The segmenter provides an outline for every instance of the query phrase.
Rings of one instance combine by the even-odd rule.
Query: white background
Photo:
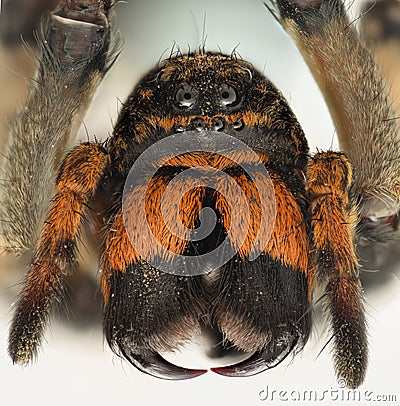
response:
[[[274,369],[252,378],[234,379],[224,378],[211,373],[190,381],[180,382],[161,381],[138,372],[126,362],[113,355],[102,339],[101,326],[80,330],[76,330],[54,321],[47,335],[37,362],[26,368],[12,365],[6,353],[7,330],[11,312],[11,302],[5,294],[0,300],[0,404],[5,405],[112,405],[116,404],[131,405],[158,404],[179,406],[220,404],[236,406],[262,404],[258,396],[261,390],[291,391],[316,390],[321,397],[324,390],[337,389],[329,351],[325,350],[317,357],[328,338],[325,324],[318,324],[304,352]],[[207,49],[231,52],[236,46],[239,53],[261,70],[283,91],[307,134],[312,149],[338,148],[332,124],[321,96],[308,71],[291,41],[274,20],[259,0],[139,0],[117,5],[118,27],[126,40],[123,53],[94,100],[94,105],[85,121],[88,134],[102,138],[110,132],[120,104],[117,99],[124,100],[139,77],[155,64],[163,54],[167,56],[174,41],[185,51],[189,43],[192,50],[202,43],[203,20],[206,15]],[[367,292],[367,302],[370,338],[370,364],[366,381],[360,390],[362,400],[364,391],[369,391],[372,398],[378,394],[396,394],[400,400],[400,390],[398,384],[400,359],[399,338],[400,283],[394,275],[392,283],[382,288]],[[196,356],[193,349],[185,354],[186,365],[194,367],[211,366]],[[326,400],[320,404],[340,404],[343,402]],[[365,400],[355,404],[371,404]]]

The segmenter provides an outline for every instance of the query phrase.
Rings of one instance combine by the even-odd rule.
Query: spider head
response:
[[[294,167],[300,165],[302,169],[307,161],[308,147],[305,137],[296,119],[282,94],[260,73],[249,63],[234,56],[208,52],[183,55],[167,59],[146,75],[134,90],[125,104],[115,128],[111,148],[115,155],[115,162],[122,158],[126,163],[126,168],[131,167],[133,161],[150,146],[162,139],[175,134],[196,131],[207,133],[208,131],[219,132],[230,135],[245,143],[252,149],[266,151],[272,159]]]

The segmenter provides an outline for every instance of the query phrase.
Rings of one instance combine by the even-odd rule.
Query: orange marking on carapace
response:
[[[216,199],[216,209],[220,212],[224,226],[228,233],[228,237],[231,243],[234,248],[242,258],[248,257],[253,247],[260,228],[261,220],[261,208],[259,191],[254,183],[243,173],[233,176],[233,179],[236,184],[231,184],[232,179],[222,178],[215,189],[219,192]]]
[[[161,176],[155,176],[154,178],[134,188],[125,198],[123,208],[117,215],[106,239],[105,248],[102,259],[102,271],[101,282],[105,303],[107,303],[110,291],[109,278],[114,271],[124,272],[129,264],[138,263],[143,257],[147,260],[159,256],[167,259],[175,254],[182,255],[189,242],[190,232],[194,229],[196,220],[202,207],[202,203],[205,193],[205,188],[197,187],[193,188],[193,183],[191,179],[181,179],[169,192],[168,197],[165,196],[168,180]],[[137,207],[144,203],[144,215],[138,215]],[[174,234],[177,221],[181,222],[181,232]],[[153,235],[149,238],[145,238],[147,228]],[[145,195],[145,202],[140,200]],[[182,194],[182,190],[188,191]]]
[[[131,263],[138,262],[140,257],[132,245],[125,228],[124,220],[122,211],[121,209],[116,216],[110,230],[107,235],[105,243],[105,248],[101,260],[101,286],[105,305],[107,304],[110,292],[109,280],[111,275],[114,271],[125,271],[126,267]]]
[[[262,173],[255,172],[253,175],[263,187],[258,189],[256,185],[243,174],[234,177],[244,194],[245,199],[239,199],[235,191],[230,188],[221,185],[219,194],[216,201],[216,208],[221,214],[226,229],[231,233],[230,238],[233,245],[237,250],[240,256],[244,258],[248,256],[253,249],[267,253],[274,259],[281,261],[283,264],[306,273],[310,278],[309,253],[310,247],[302,214],[299,207],[292,194],[283,182],[275,177],[269,182]],[[232,219],[232,204],[237,205],[245,204],[247,205],[236,209],[236,217]],[[243,244],[239,247],[239,241],[243,239],[243,233],[247,234]],[[261,198],[266,203],[263,208],[267,211],[262,213]],[[242,226],[248,222],[248,229]],[[271,233],[270,226],[275,222]],[[262,222],[262,217],[266,216]]]
[[[147,184],[145,183],[134,188],[125,198],[123,208],[117,215],[106,242],[105,253],[125,253],[122,255],[114,256],[107,254],[104,261],[106,269],[124,271],[130,263],[140,261],[140,254],[147,258],[151,258],[158,255],[165,255],[165,252],[159,252],[159,248],[153,243],[142,238],[145,230],[149,228],[156,241],[160,243],[161,248],[173,254],[182,254],[187,246],[191,231],[195,226],[195,222],[202,207],[202,203],[205,193],[205,188],[195,186],[196,179],[181,179],[166,193],[168,185],[168,180],[161,176],[156,176]],[[140,216],[137,207],[144,203],[144,216]],[[133,242],[128,238],[133,237]],[[131,243],[136,243],[134,248]],[[175,235],[174,231],[179,231]],[[181,224],[177,225],[178,220]]]
[[[167,166],[179,168],[192,168],[196,171],[191,175],[187,173],[181,177],[175,174],[167,175],[156,174],[152,179],[144,179],[125,197],[124,204],[125,224],[121,211],[117,216],[111,231],[107,237],[103,265],[103,292],[107,298],[109,275],[115,271],[124,272],[128,264],[141,261],[141,256],[146,260],[159,256],[167,259],[175,254],[182,255],[190,242],[190,234],[201,211],[207,186],[216,190],[215,210],[219,212],[232,244],[242,258],[248,257],[254,247],[255,252],[264,252],[282,263],[308,275],[311,289],[311,278],[309,262],[310,246],[302,213],[293,195],[283,182],[275,176],[272,180],[260,169],[252,171],[252,178],[243,171],[236,161],[216,153],[193,152],[173,157],[163,162]],[[243,162],[255,161],[264,167],[257,155],[239,151],[236,157]],[[150,229],[153,239],[142,238],[146,229]],[[238,169],[230,174],[219,172],[228,169]],[[138,216],[138,208],[144,205],[144,212]],[[129,241],[128,234],[134,237],[135,241]],[[160,245],[154,244],[155,239]],[[268,157],[261,156],[266,161]]]
[[[162,166],[170,166],[180,168],[189,168],[208,167],[222,171],[239,167],[243,164],[260,164],[267,163],[268,159],[267,155],[251,151],[233,150],[228,149],[214,152],[195,151],[169,157],[167,156],[151,163],[154,168],[159,168]]]
[[[269,126],[271,123],[271,118],[267,114],[262,115],[249,110],[244,112],[239,112],[228,115],[222,114],[218,114],[214,116],[207,116],[203,115],[195,116],[173,115],[169,115],[161,117],[159,116],[151,116],[146,119],[147,123],[137,128],[136,130],[138,134],[142,134],[139,139],[143,139],[149,128],[163,128],[166,132],[170,132],[175,126],[180,125],[187,128],[194,119],[202,119],[208,129],[212,129],[213,120],[216,118],[222,118],[228,126],[235,124],[238,120],[242,120],[245,125],[250,128],[256,126]]]
[[[310,264],[310,243],[307,234],[306,223],[300,208],[293,195],[282,180],[273,178],[273,182],[275,190],[276,206],[276,216],[274,229],[266,249],[271,257],[280,261],[285,265],[291,266],[294,269],[299,270],[308,275],[310,288],[312,285],[312,276]]]

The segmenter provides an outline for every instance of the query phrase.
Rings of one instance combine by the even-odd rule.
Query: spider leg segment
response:
[[[9,353],[14,363],[27,364],[36,354],[49,313],[53,303],[58,300],[63,287],[63,277],[70,269],[75,259],[75,249],[77,236],[88,209],[87,205],[95,192],[102,177],[109,165],[109,157],[103,147],[94,143],[87,143],[77,147],[65,158],[59,172],[55,195],[45,222],[30,269],[25,286],[18,301],[10,332],[9,345]]]
[[[318,280],[326,285],[325,293],[327,313],[330,319],[334,343],[334,361],[337,377],[345,380],[346,386],[356,388],[361,384],[365,376],[368,354],[366,328],[361,286],[359,280],[359,267],[355,253],[353,240],[356,221],[356,214],[350,203],[349,194],[352,178],[351,167],[346,157],[342,153],[324,152],[314,156],[308,165],[307,178],[307,187],[311,200],[312,229]]]
[[[399,123],[400,105],[400,82],[397,77],[400,67],[400,3],[396,0],[383,0],[378,2],[368,1],[363,4],[360,26],[361,35],[368,47],[373,53],[374,57],[386,79],[396,113],[392,120]],[[368,265],[368,269],[397,269],[399,259],[400,213],[393,213],[389,212],[370,218],[365,218],[360,227],[360,235],[368,237],[358,240],[358,248],[361,257]],[[387,165],[395,168],[395,164],[387,161]],[[367,280],[368,274],[364,274],[363,282]],[[373,282],[377,279],[370,275]],[[389,278],[391,273],[387,272]]]
[[[2,222],[2,235],[9,250],[20,254],[26,250],[33,251],[38,234],[48,208],[48,202],[54,191],[54,180],[58,166],[66,148],[74,138],[82,118],[97,87],[114,59],[109,52],[110,44],[110,27],[107,17],[110,6],[110,1],[84,0],[70,1],[62,0],[56,9],[44,20],[40,42],[41,52],[36,79],[33,80],[28,98],[11,128],[8,148],[4,167],[2,196],[0,215]]]
[[[395,118],[396,121],[400,112],[400,84],[398,78],[398,74],[400,67],[400,3],[396,0],[382,0],[378,2],[374,1],[369,1],[363,2],[361,23],[360,28],[361,34],[369,49],[372,50],[374,57],[387,80],[388,85],[394,105],[398,114]]]
[[[348,19],[344,4],[339,0],[296,1],[288,0],[277,0],[278,19],[286,31],[292,36],[315,78],[326,100],[337,130],[340,146],[351,162],[354,170],[353,186],[360,209],[360,216],[368,219],[391,218],[398,213],[400,204],[400,134],[396,111],[392,102],[386,82],[372,56],[362,43],[355,29],[355,24]]]

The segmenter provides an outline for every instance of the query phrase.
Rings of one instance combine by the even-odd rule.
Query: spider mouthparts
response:
[[[211,371],[223,376],[232,377],[246,377],[255,375],[277,366],[293,351],[297,344],[299,337],[295,336],[291,336],[286,342],[279,346],[273,351],[266,350],[257,351],[248,358],[238,363],[223,367],[211,368]]]
[[[184,380],[194,378],[207,372],[207,370],[195,369],[189,369],[177,366],[167,361],[156,352],[149,350],[143,350],[140,354],[134,353],[127,353],[123,352],[124,357],[134,366],[141,371],[154,377],[167,380]]]

